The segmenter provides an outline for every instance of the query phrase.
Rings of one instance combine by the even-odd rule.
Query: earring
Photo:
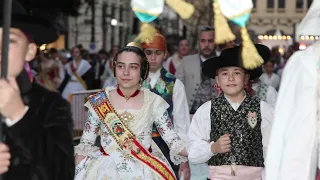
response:
[[[215,84],[214,87],[216,90],[218,97],[222,92],[221,87],[217,84]]]
[[[143,81],[144,83],[143,78],[141,78],[139,82],[140,86],[140,89],[143,85]]]

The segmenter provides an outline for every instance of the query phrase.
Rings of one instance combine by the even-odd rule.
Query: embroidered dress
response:
[[[101,122],[90,104],[85,104],[88,108],[88,119],[85,126],[84,132],[79,145],[75,147],[76,154],[87,156],[76,166],[76,180],[108,179],[113,180],[143,179],[148,180],[152,180],[163,179],[148,167],[135,159],[126,152],[121,150],[116,142],[106,128]],[[168,105],[161,97],[144,88],[142,88],[144,95],[144,103],[141,109],[115,109],[120,116],[125,116],[124,121],[128,127],[136,136],[137,141],[155,157],[162,162],[173,172],[168,162],[155,143],[153,142],[151,137],[153,124],[156,124],[157,129],[171,150],[170,153],[171,160],[176,164],[187,161],[187,158],[177,154],[182,151],[185,146],[183,143],[174,131],[171,119],[170,119],[167,111]],[[94,146],[94,143],[100,129],[101,137],[101,146],[107,155],[104,155],[99,148]],[[108,97],[110,91],[116,89],[113,87],[106,87],[105,91]]]

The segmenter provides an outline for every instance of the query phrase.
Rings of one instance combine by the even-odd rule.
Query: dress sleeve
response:
[[[186,143],[188,143],[188,139],[187,135],[190,125],[190,117],[188,104],[184,86],[182,82],[178,79],[176,79],[176,82],[174,86],[173,93],[173,116],[174,128],[180,138]]]
[[[214,142],[210,142],[211,121],[210,118],[211,101],[209,101],[204,104],[198,108],[192,119],[190,127],[188,134],[189,141],[189,153],[188,157],[190,162],[196,164],[204,163],[208,161],[214,154],[211,151],[211,144]]]
[[[185,144],[177,134],[175,130],[171,119],[168,114],[167,109],[169,106],[160,96],[155,99],[154,107],[155,123],[155,124],[159,133],[168,146],[170,150],[170,158],[173,163],[177,165],[181,163],[186,162],[188,161],[187,157],[182,156],[178,155],[179,153],[183,151],[183,149],[187,149]]]
[[[269,146],[270,137],[272,126],[273,119],[274,113],[274,108],[272,105],[267,103],[263,101],[262,100],[260,104],[261,110],[261,116],[262,120],[261,125],[262,141],[263,147],[263,155],[265,160],[267,156],[268,145]]]
[[[316,167],[317,155],[315,151],[317,124],[317,105],[316,101],[317,97],[316,89],[317,81],[317,65],[318,57],[317,52],[312,52],[312,47],[302,51],[296,52],[289,60],[283,72],[280,90],[275,108],[275,113],[270,138],[266,163],[266,180],[275,180],[286,179],[290,180],[313,179],[315,178],[311,177],[316,175]]]
[[[98,147],[94,146],[96,138],[98,135],[100,124],[100,122],[97,115],[96,116],[95,112],[91,106],[88,102],[84,105],[88,108],[88,117],[84,127],[83,134],[80,141],[79,146],[78,144],[75,148],[75,153],[79,155],[87,156],[91,154],[91,152],[95,151],[99,149]]]

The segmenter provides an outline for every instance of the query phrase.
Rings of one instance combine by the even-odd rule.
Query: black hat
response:
[[[224,49],[218,57],[211,58],[205,61],[202,66],[202,73],[208,77],[215,79],[216,73],[219,68],[235,66],[236,67],[240,67],[244,69],[245,69],[242,62],[241,51],[241,46],[236,46],[232,48]],[[256,45],[257,50],[262,57],[263,59],[268,58],[268,51],[269,51],[270,54],[270,50],[267,51],[264,45]],[[250,76],[250,80],[256,79],[257,78],[261,76],[262,70],[260,73],[260,71],[256,69],[254,70],[250,70],[246,71],[248,72]]]
[[[11,27],[19,29],[24,32],[31,35],[34,42],[38,45],[46,44],[52,42],[53,42],[58,38],[59,34],[57,27],[52,23],[49,21],[39,17],[29,15],[26,11],[22,6],[21,4],[14,0],[13,0],[12,5],[12,16]],[[0,3],[0,27],[2,26],[3,22],[3,1],[5,0],[1,0]]]

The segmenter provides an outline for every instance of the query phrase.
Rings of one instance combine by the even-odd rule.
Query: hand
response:
[[[19,88],[15,78],[8,78],[8,80],[0,79],[0,113],[5,117],[9,118],[10,120],[14,120],[21,119],[23,116],[25,112],[25,106],[21,97]]]
[[[183,156],[188,157],[188,153],[186,149],[185,147],[180,153],[177,154]]]
[[[226,134],[222,136],[221,136],[216,142],[211,145],[211,151],[214,153],[225,153],[230,151],[231,143],[231,142],[230,138],[231,134]]]
[[[78,165],[82,159],[83,160],[85,157],[86,156],[79,155],[77,154],[75,158],[75,165]]]
[[[8,171],[8,167],[9,169],[11,155],[10,155],[8,146],[2,143],[0,143],[0,174],[2,174]]]
[[[190,178],[190,172],[189,163],[187,162],[183,163],[180,164],[178,173],[179,179],[180,179],[182,172],[183,174],[184,180],[189,180]]]

